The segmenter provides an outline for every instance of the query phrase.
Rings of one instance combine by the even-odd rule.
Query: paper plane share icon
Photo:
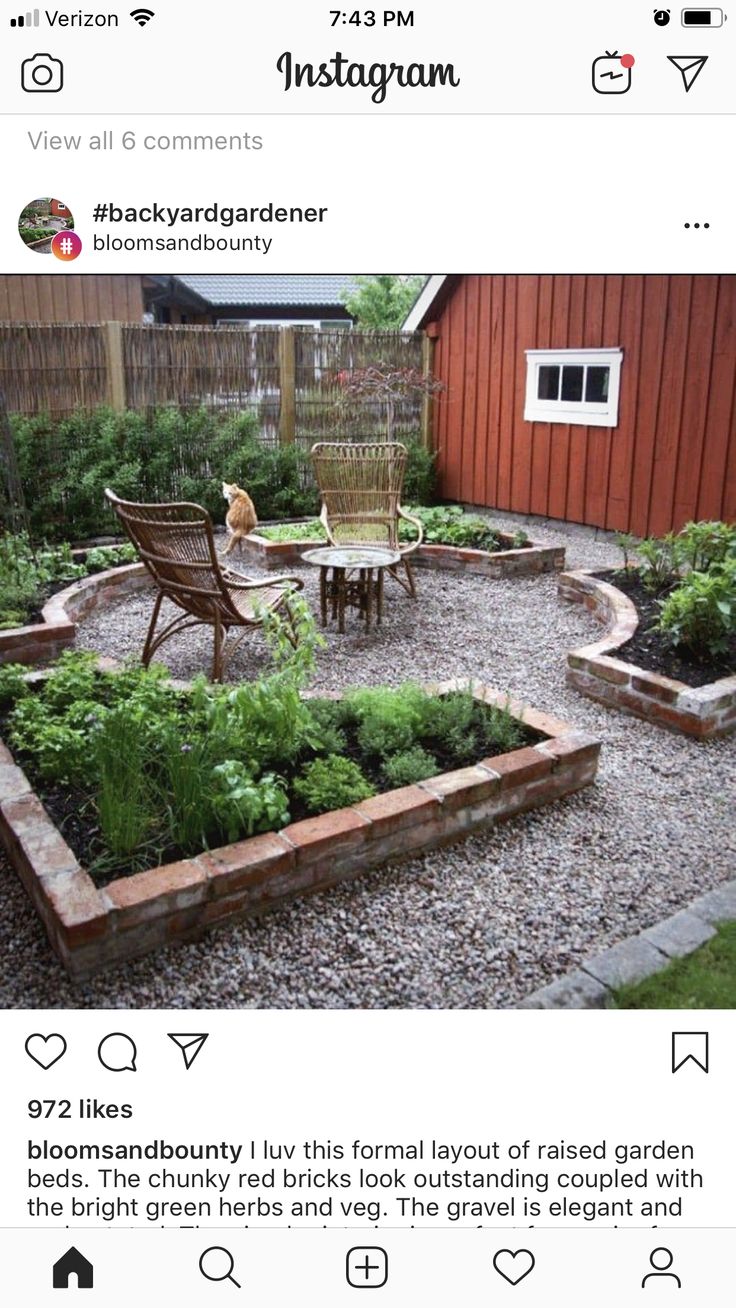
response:
[[[709,56],[689,56],[667,56],[668,60],[680,71],[683,79],[685,91],[689,92],[697,78],[702,71]]]
[[[187,1071],[196,1059],[208,1037],[208,1033],[168,1033],[169,1037],[179,1048],[183,1057]]]

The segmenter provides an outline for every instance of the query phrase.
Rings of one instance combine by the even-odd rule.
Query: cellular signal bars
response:
[[[35,27],[39,26],[40,20],[40,11],[36,9],[31,12],[28,12],[24,15],[20,15],[16,18],[10,18],[10,26],[21,28],[34,26]]]

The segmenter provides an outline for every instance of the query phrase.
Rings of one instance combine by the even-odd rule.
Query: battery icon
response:
[[[682,25],[689,28],[712,28],[721,27],[725,21],[724,11],[720,8],[688,8],[682,10]]]

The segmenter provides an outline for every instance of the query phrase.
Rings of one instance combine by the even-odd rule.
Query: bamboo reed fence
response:
[[[138,325],[116,322],[93,324],[0,324],[0,390],[5,390],[8,413],[26,416],[44,414],[53,420],[108,404],[114,408],[146,411],[171,405],[186,409],[201,407],[215,413],[252,412],[257,418],[262,441],[296,443],[307,449],[317,440],[338,436],[372,441],[385,436],[385,416],[379,403],[340,406],[339,372],[380,364],[419,369],[426,365],[421,336],[387,332],[268,326],[253,328],[176,325]],[[422,397],[409,397],[397,407],[394,438],[417,436],[424,427]]]

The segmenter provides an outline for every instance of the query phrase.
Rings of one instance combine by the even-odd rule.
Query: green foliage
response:
[[[707,571],[713,564],[720,563],[730,557],[736,557],[736,527],[719,521],[688,522],[678,535],[678,550],[681,564],[694,571]]]
[[[408,510],[423,523],[426,543],[451,545],[460,548],[470,548],[494,551],[501,546],[501,538],[485,519],[477,515],[466,514],[460,506],[453,505],[428,508],[414,507]],[[410,523],[401,522],[398,536],[402,540],[414,539],[417,533]]]
[[[52,228],[36,227],[31,228],[19,228],[19,232],[22,240],[27,244],[47,238],[52,238],[56,233],[56,229]]]
[[[372,329],[397,330],[402,327],[426,280],[423,275],[404,276],[400,275],[357,276],[355,289],[343,294],[343,303],[360,327]]]
[[[395,754],[386,761],[383,766],[383,773],[392,788],[396,788],[411,785],[436,775],[440,770],[437,761],[434,756],[422,747],[418,745]]]
[[[311,699],[307,704],[312,724],[311,733],[311,747],[319,754],[342,754],[347,746],[347,737],[342,725],[345,721],[345,712],[343,701]]]
[[[358,741],[362,750],[369,756],[385,759],[391,754],[409,749],[418,740],[425,717],[427,695],[420,687],[409,683],[397,689],[382,687],[355,690],[345,697],[348,706],[358,723]]]
[[[326,533],[319,519],[313,518],[303,523],[294,523],[288,522],[275,525],[258,527],[257,534],[267,540],[280,542],[293,541],[300,542],[326,541]]]
[[[624,570],[628,569],[631,563],[632,555],[637,551],[638,541],[631,533],[620,532],[615,535],[614,539],[617,546],[621,551],[623,556],[623,566]]]
[[[272,773],[268,773],[255,780],[243,763],[237,760],[227,760],[213,769],[215,788],[211,798],[212,810],[219,826],[228,842],[257,832],[276,829],[289,821],[288,801],[283,781]]]
[[[127,858],[136,853],[146,842],[152,830],[155,810],[153,789],[146,767],[145,746],[138,715],[125,703],[106,712],[95,725],[91,735],[92,774],[97,782],[96,806],[101,835],[108,853],[115,859]]]
[[[13,430],[21,478],[34,537],[49,539],[83,539],[110,532],[113,521],[103,495],[108,485],[121,497],[136,500],[188,500],[203,505],[216,521],[223,521],[227,507],[221,491],[221,480],[235,481],[249,491],[260,518],[300,516],[316,512],[319,499],[305,472],[305,457],[296,446],[267,446],[258,440],[258,420],[253,413],[214,414],[205,409],[162,408],[148,413],[118,412],[102,407],[92,411],[79,411],[57,422],[45,416],[13,418]]]
[[[736,634],[736,556],[719,563],[714,563],[707,572],[692,571],[687,573],[678,586],[660,604],[660,614],[656,628],[667,637],[675,647],[684,646],[696,655],[718,656],[727,653]]]
[[[678,537],[672,532],[661,538],[648,538],[640,542],[637,548],[637,554],[639,558],[639,575],[644,586],[651,592],[660,593],[673,585],[678,580],[681,557]]]
[[[71,582],[101,569],[132,561],[137,555],[131,544],[88,551],[83,563],[75,561],[68,543],[53,547],[45,546],[34,551],[25,532],[15,535],[0,535],[0,629],[24,624],[33,610],[40,602],[44,587],[63,582]]]
[[[25,680],[25,674],[29,670],[20,664],[9,663],[0,665],[0,708],[13,703],[29,693],[27,684]]]
[[[369,798],[376,792],[357,764],[339,755],[330,754],[325,758],[319,758],[305,765],[294,783],[294,791],[303,801],[309,812],[316,814],[347,806]]]
[[[423,506],[433,505],[437,497],[437,485],[436,452],[431,451],[419,438],[403,441],[407,448],[407,460],[404,479],[403,496],[407,502]]]

